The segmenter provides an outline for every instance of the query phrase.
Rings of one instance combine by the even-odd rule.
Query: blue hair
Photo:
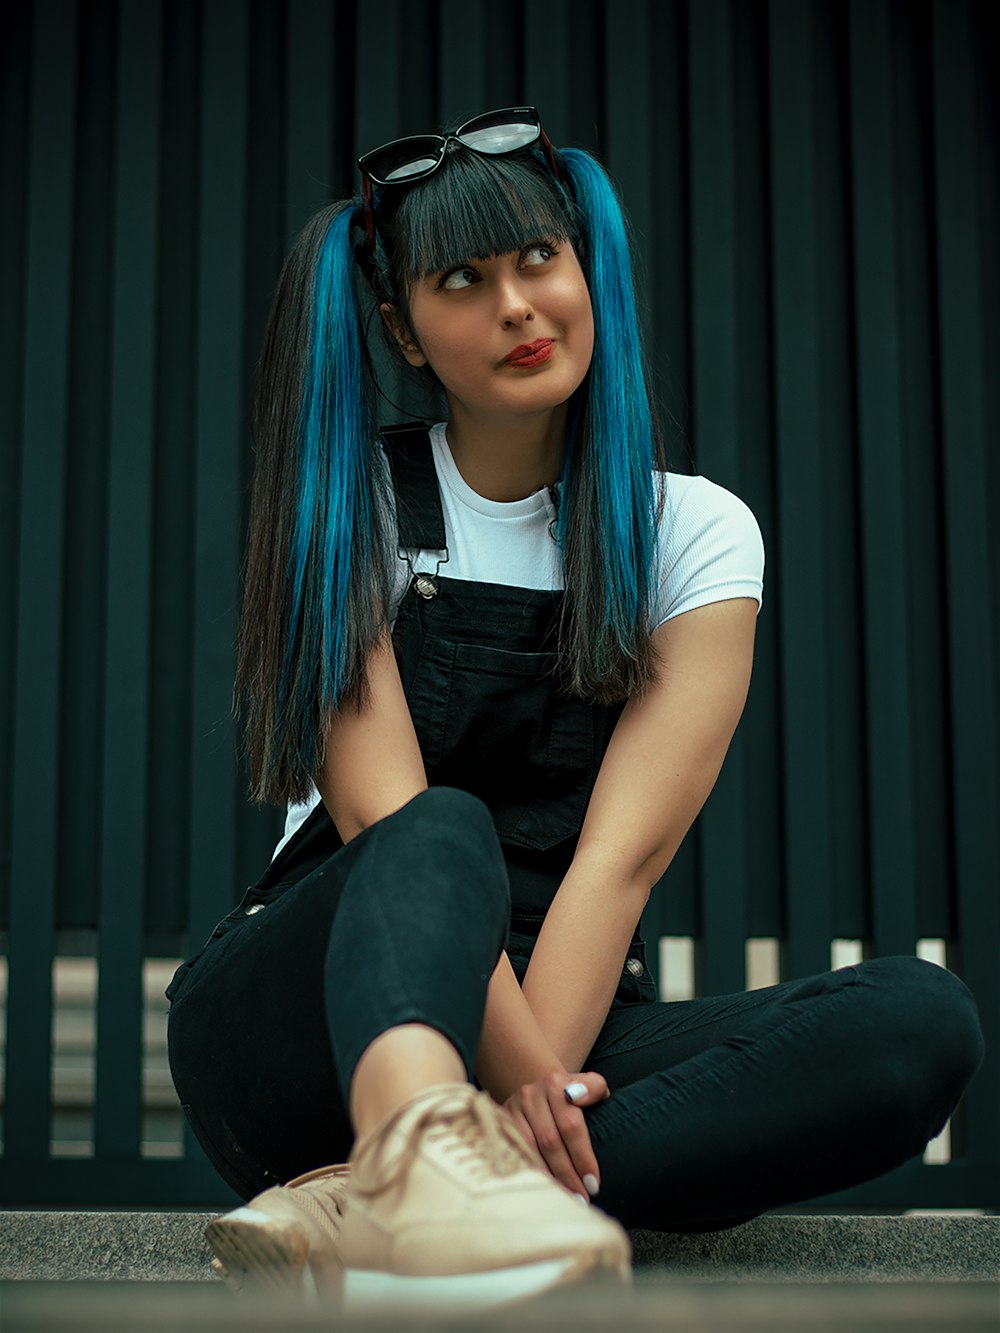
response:
[[[615,649],[631,658],[638,638],[647,633],[656,564],[657,510],[652,471],[658,466],[659,450],[645,367],[626,224],[616,192],[601,165],[582,149],[563,149],[560,155],[569,172],[584,239],[584,263],[594,313],[595,343],[584,410],[587,415],[589,460],[577,457],[581,432],[569,432],[564,467],[565,503],[561,506],[557,533],[566,550],[578,507],[583,506],[599,529],[604,561],[603,612],[608,638],[596,657],[598,673]]]
[[[347,699],[365,697],[364,658],[386,621],[388,577],[384,539],[384,475],[378,463],[371,371],[361,330],[350,235],[354,212],[352,200],[321,212],[304,231],[286,265],[273,310],[258,383],[258,409],[255,415],[260,493],[255,490],[247,589],[259,603],[255,614],[249,602],[245,608],[238,687],[248,699],[254,786],[260,799],[304,798],[322,761],[329,717]],[[277,683],[268,693],[267,678]]]
[[[346,238],[352,215],[345,208],[331,222],[318,257],[314,282],[309,374],[303,394],[296,514],[289,569],[293,592],[282,686],[291,678],[297,651],[320,661],[319,692],[336,706],[342,686],[346,651],[346,594],[350,583],[355,505],[366,503],[364,482],[370,438],[358,418],[357,404],[363,400],[363,360],[351,285],[351,252]],[[313,597],[318,599],[319,616],[302,622],[302,596],[308,573]],[[300,625],[306,637],[299,643]]]

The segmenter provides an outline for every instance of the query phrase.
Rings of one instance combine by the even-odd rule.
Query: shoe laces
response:
[[[376,1176],[380,1177],[378,1186],[360,1192],[374,1194],[385,1191],[406,1174],[417,1155],[419,1142],[423,1138],[438,1143],[476,1178],[509,1176],[528,1168],[539,1169],[539,1162],[507,1113],[495,1105],[485,1092],[473,1093],[460,1092],[434,1101],[415,1115],[405,1127],[405,1137],[393,1167],[383,1174],[378,1170],[378,1158],[385,1156],[393,1127],[408,1110],[407,1106],[386,1125],[376,1144]],[[398,1136],[393,1146],[398,1148]]]

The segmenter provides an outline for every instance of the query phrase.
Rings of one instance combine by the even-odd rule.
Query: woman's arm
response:
[[[633,933],[653,884],[661,877],[714,785],[745,703],[751,674],[757,605],[753,599],[741,598],[714,603],[677,615],[653,634],[659,658],[659,677],[642,698],[630,701],[624,709],[601,766],[572,863],[545,918],[523,983],[523,992],[548,1041],[566,1069],[582,1068],[610,1006]]]
[[[502,1102],[518,1088],[554,1072],[566,1073],[541,1029],[523,994],[507,954],[503,952],[489,984],[486,1007],[475,1069],[476,1078],[497,1102]]]
[[[419,746],[400,679],[390,634],[386,631],[369,660],[370,703],[364,709],[346,708],[332,717],[323,768],[316,784],[327,810],[345,844],[371,824],[401,808],[428,785]]]

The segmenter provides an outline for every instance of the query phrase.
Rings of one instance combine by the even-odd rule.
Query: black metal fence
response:
[[[1000,719],[1000,557],[993,517],[1000,509],[1000,290],[995,7],[982,3],[801,3],[797,0],[550,0],[543,13],[464,0],[386,0],[381,5],[252,0],[38,0],[0,13],[0,910],[7,1018],[0,1199],[9,1203],[218,1203],[229,1196],[174,1118],[164,1086],[162,974],[204,938],[268,858],[278,820],[246,805],[230,721],[232,651],[249,453],[247,390],[273,282],[289,239],[316,206],[353,190],[355,151],[490,107],[534,101],[554,142],[593,148],[610,167],[634,221],[651,354],[677,470],[699,470],[747,499],[763,528],[768,562],[751,701],[716,791],[648,909],[646,937],[690,942],[690,989],[705,994],[816,972],[840,957],[929,951],[966,979],[980,1001],[989,1056],[952,1123],[948,1161],[915,1162],[833,1202],[865,1207],[1000,1206]],[[87,1133],[65,1128],[76,1105]]]

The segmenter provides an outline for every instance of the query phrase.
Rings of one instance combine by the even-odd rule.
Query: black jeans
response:
[[[485,805],[462,791],[435,787],[362,833],[299,884],[249,892],[200,953],[180,968],[170,988],[169,1055],[175,1085],[193,1130],[222,1177],[244,1198],[316,1166],[346,1159],[354,1139],[346,1107],[351,1078],[362,1052],[379,1033],[399,1023],[424,1022],[450,1038],[472,1076],[488,983],[505,943],[521,977],[531,949],[524,935],[509,936],[510,904],[505,864]],[[585,1113],[603,1181],[597,1204],[628,1227],[697,1230],[733,1225],[770,1208],[814,1197],[872,1178],[919,1154],[944,1124],[981,1061],[983,1048],[975,1000],[960,978],[932,963],[901,955],[748,992],[683,1002],[659,1003],[649,979],[624,978],[585,1067],[604,1074],[613,1095]]]

